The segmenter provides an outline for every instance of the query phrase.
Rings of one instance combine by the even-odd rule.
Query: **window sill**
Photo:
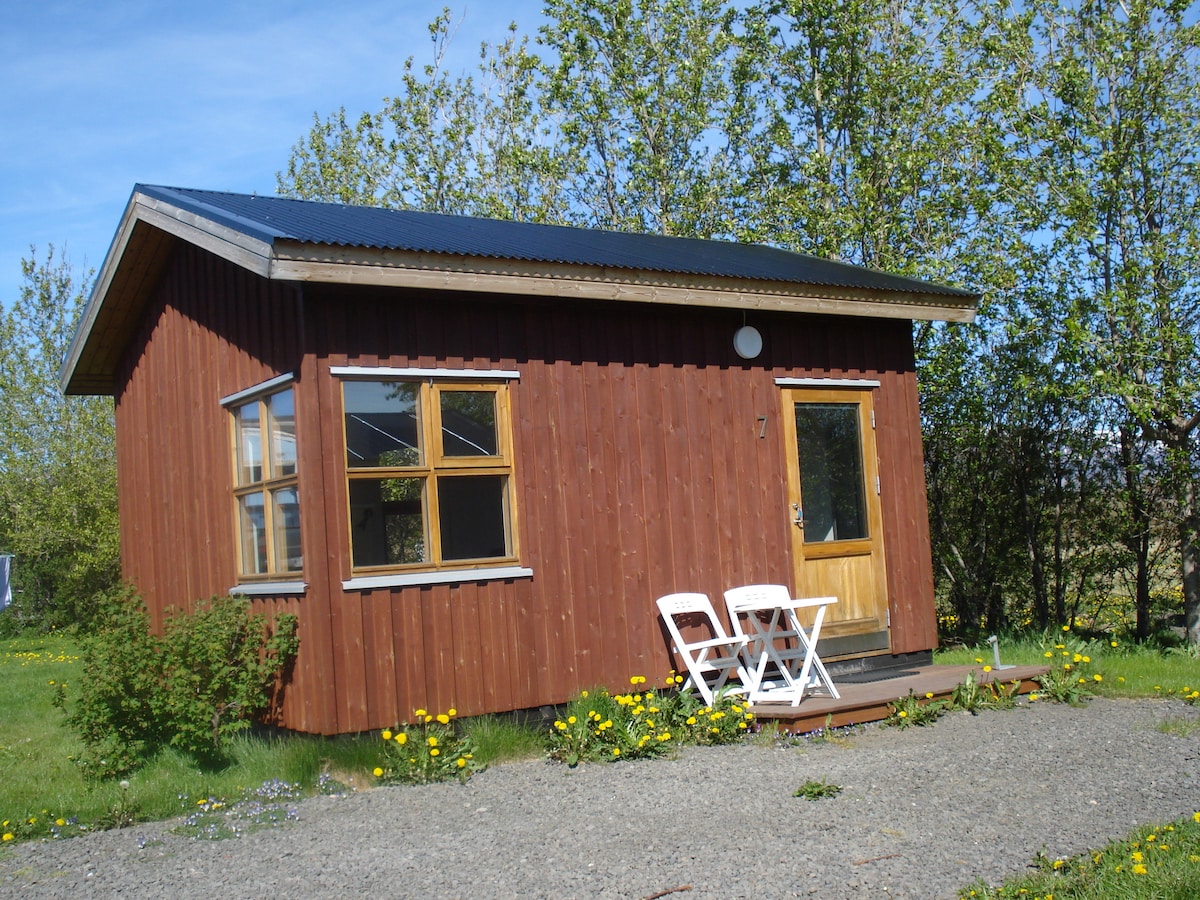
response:
[[[532,569],[515,566],[458,570],[444,570],[414,573],[399,573],[375,576],[356,577],[342,582],[343,590],[368,590],[379,588],[461,583],[522,578],[531,578],[534,574]]]
[[[307,583],[303,581],[278,581],[274,582],[253,582],[236,585],[227,592],[231,595],[259,596],[290,595],[304,594],[307,590]]]

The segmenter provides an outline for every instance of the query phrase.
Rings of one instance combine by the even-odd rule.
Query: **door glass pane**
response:
[[[238,464],[238,485],[249,485],[263,480],[262,463],[263,465],[259,402],[253,402],[236,409],[236,420]]]
[[[243,574],[257,575],[267,573],[267,545],[263,495],[260,491],[239,497],[240,536],[242,543],[242,558]]]
[[[348,381],[343,384],[347,449],[347,466],[352,467],[397,467],[421,465],[419,384],[411,382]]]
[[[424,521],[423,500],[424,478],[387,478],[383,479],[354,479],[349,482],[353,566],[357,567],[408,564],[428,561]]]
[[[505,475],[443,477],[438,479],[438,495],[442,557],[446,560],[501,558],[509,556],[505,503]]]
[[[492,391],[467,391],[442,389],[440,393],[442,426],[442,452],[444,456],[457,457],[482,456],[496,456],[498,445],[496,431],[496,394]]]
[[[302,570],[298,495],[295,488],[284,488],[272,492],[275,562],[275,572],[297,572]]]
[[[267,408],[270,425],[271,478],[279,478],[294,475],[296,471],[296,448],[293,395],[292,390],[286,390],[266,398],[265,404]]]
[[[868,536],[862,463],[861,438],[859,428],[859,408],[857,404],[795,403],[795,416],[802,502],[804,537],[806,542],[864,539]]]

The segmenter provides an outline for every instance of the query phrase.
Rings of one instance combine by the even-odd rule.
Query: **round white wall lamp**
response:
[[[761,333],[754,326],[744,325],[735,332],[733,343],[736,353],[743,359],[753,359],[759,356],[762,350],[763,343]]]

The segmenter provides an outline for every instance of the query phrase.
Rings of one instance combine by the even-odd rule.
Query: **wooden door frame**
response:
[[[776,378],[783,415],[783,435],[787,484],[787,509],[790,517],[798,506],[803,509],[794,406],[796,402],[855,404],[859,407],[859,435],[868,538],[860,540],[834,541],[825,546],[804,543],[803,526],[790,525],[791,578],[793,590],[800,596],[804,590],[802,568],[806,560],[831,559],[870,556],[875,597],[872,604],[876,614],[867,618],[850,620],[840,629],[834,605],[822,639],[823,656],[838,657],[872,655],[890,652],[890,612],[881,496],[879,451],[874,428],[875,391],[880,387],[880,381],[865,379]],[[865,629],[874,621],[878,626],[868,631],[855,631],[854,622],[861,622]]]

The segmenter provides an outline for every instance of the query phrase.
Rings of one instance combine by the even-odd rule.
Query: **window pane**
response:
[[[508,557],[509,553],[505,497],[506,477],[499,475],[471,476],[442,477],[438,479],[441,546],[443,560],[458,560]]]
[[[260,491],[239,498],[239,516],[243,574],[263,574],[268,571],[267,546],[264,509],[264,498]]]
[[[285,488],[272,492],[275,563],[275,572],[297,572],[302,570],[302,559],[300,535],[299,506],[297,492],[295,488]]]
[[[259,403],[253,402],[236,409],[236,420],[238,464],[238,486],[250,485],[263,479],[263,463]]]
[[[356,479],[349,482],[351,514],[351,536],[353,565],[357,567],[408,564],[428,561],[424,523],[423,496],[424,478],[390,478],[386,479]]]
[[[268,420],[270,424],[271,478],[277,478],[294,475],[296,471],[296,449],[293,394],[291,390],[285,390],[266,399],[265,404],[268,411]]]
[[[820,404],[796,403],[795,412],[805,542],[864,539],[867,535],[858,404]]]
[[[442,455],[454,457],[475,456],[496,456],[498,444],[496,432],[496,393],[492,391],[459,391],[442,389],[440,393],[442,426]]]
[[[421,465],[419,383],[348,381],[343,384],[347,449],[347,466],[352,467],[399,467]]]

